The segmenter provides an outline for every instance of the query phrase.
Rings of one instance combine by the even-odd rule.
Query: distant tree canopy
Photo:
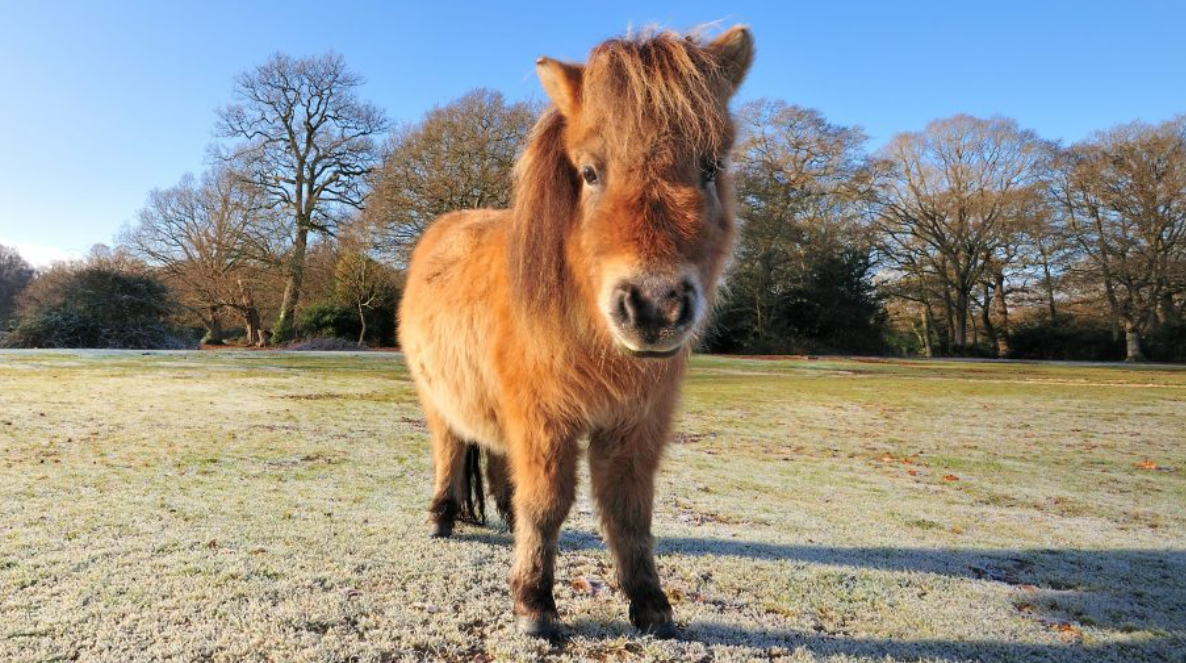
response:
[[[1073,359],[1186,360],[1186,116],[1158,124],[1135,123],[1108,129],[1070,146],[1047,141],[1009,118],[956,115],[898,135],[871,153],[862,129],[831,123],[819,111],[763,99],[737,109],[737,140],[731,155],[739,233],[703,348],[722,353],[884,353]],[[408,254],[432,221],[454,210],[511,206],[515,163],[542,108],[505,99],[497,90],[476,89],[389,133],[385,113],[358,97],[363,80],[335,53],[306,59],[277,55],[236,78],[233,102],[218,112],[211,169],[153,193],[113,250],[98,251],[83,262],[34,273],[15,253],[0,246],[0,329],[16,315],[25,338],[49,310],[61,320],[80,311],[55,294],[77,282],[82,266],[109,274],[108,288],[169,302],[141,318],[201,328],[205,341],[260,345],[328,335],[371,346],[395,343],[395,312]]]
[[[35,272],[31,265],[22,258],[16,250],[6,246],[0,245],[0,331],[4,330],[15,316],[17,300],[21,293],[33,279]]]
[[[961,355],[971,343],[968,329],[976,308],[988,313],[997,297],[1000,325],[1007,325],[1006,277],[1019,254],[1016,249],[1019,236],[1040,197],[1040,186],[1047,146],[1032,132],[1019,128],[1014,121],[997,118],[985,120],[963,115],[930,123],[923,132],[898,134],[880,154],[890,171],[879,183],[877,228],[884,265],[903,276],[895,282],[894,295],[917,304],[922,309],[924,344],[930,353],[937,334],[945,350]],[[993,352],[1007,349],[998,343],[1007,329],[997,330],[986,313],[983,328]]]
[[[1186,343],[1181,327],[1186,305],[1182,295],[1186,294],[1186,118],[1157,125],[1133,124],[1112,129],[1058,152],[1049,185],[1055,203],[1056,223],[1073,245],[1076,259],[1069,267],[1102,292],[1112,329],[1124,332],[1126,358],[1137,361],[1146,357],[1145,336],[1175,329],[1176,341]],[[1177,348],[1178,355],[1186,355],[1186,349]]]
[[[137,273],[99,264],[95,261],[90,264],[59,265],[44,276],[45,282],[26,304],[20,323],[4,341],[8,347],[33,348],[88,348],[175,349],[189,346],[190,342],[168,322],[173,311],[168,286],[148,273]]]
[[[417,239],[435,218],[452,211],[485,207],[504,208],[510,205],[514,164],[539,110],[528,103],[507,103],[501,93],[479,88],[448,104],[431,109],[418,124],[401,126],[390,138],[381,166],[374,173],[372,183],[374,190],[363,215],[372,230],[375,244],[396,263],[402,264]]]
[[[826,352],[876,353],[882,351],[886,318],[871,281],[874,266],[868,230],[863,218],[871,201],[874,167],[862,151],[866,136],[858,129],[829,124],[818,112],[777,102],[759,101],[744,106],[738,113],[740,140],[733,154],[740,226],[734,260],[707,345],[711,350],[759,353]]]

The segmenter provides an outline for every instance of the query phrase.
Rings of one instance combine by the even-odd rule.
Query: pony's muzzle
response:
[[[619,338],[627,349],[642,356],[661,356],[675,352],[688,336],[696,318],[699,293],[695,284],[689,279],[642,278],[620,282],[612,292],[609,310],[611,321]]]

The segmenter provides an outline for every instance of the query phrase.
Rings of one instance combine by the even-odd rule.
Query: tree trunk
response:
[[[255,304],[253,297],[240,278],[236,280],[240,294],[240,311],[243,316],[246,330],[246,334],[249,344],[258,347],[264,347],[267,343],[267,339],[261,324],[261,319]]]
[[[998,331],[991,319],[991,308],[993,297],[992,288],[988,282],[985,282],[983,286],[984,301],[981,307],[981,317],[988,343],[989,351],[995,353],[999,344]]]
[[[249,344],[258,347],[264,346],[266,342],[258,313],[254,307],[243,309],[245,322],[246,334]]]
[[[962,289],[956,293],[955,309],[954,313],[955,317],[955,332],[954,343],[959,353],[962,355],[967,344],[968,333],[968,323],[969,293]]]
[[[1145,360],[1142,345],[1141,333],[1138,327],[1130,321],[1126,321],[1124,326],[1126,346],[1126,362],[1141,362]]]
[[[924,303],[922,320],[923,332],[924,354],[926,358],[934,358],[934,351],[932,339],[932,315],[929,304]]]
[[[1008,337],[1009,333],[1009,312],[1006,297],[1006,285],[1003,271],[998,271],[995,275],[997,300],[996,300],[999,323],[997,329],[997,356],[1003,358],[1008,357],[1010,350]]]
[[[955,306],[952,299],[949,285],[943,284],[945,315],[947,326],[946,333],[948,354],[954,354],[952,349],[958,346],[956,333]]]
[[[281,343],[292,340],[294,336],[295,310],[299,302],[300,294],[303,284],[303,275],[309,229],[308,224],[298,218],[296,234],[291,256],[289,261],[284,294],[274,333],[274,340]]]
[[[360,334],[357,343],[359,347],[363,347],[366,333],[367,331],[367,327],[364,308],[360,305],[358,309],[360,320]]]
[[[1049,276],[1047,279],[1047,304],[1050,317],[1050,322],[1052,326],[1057,325],[1058,321],[1055,294],[1053,287],[1050,285]]]
[[[1104,283],[1105,287],[1105,291],[1109,305],[1112,338],[1114,342],[1119,340],[1121,331],[1119,305],[1111,279],[1105,276]]]
[[[1041,250],[1041,263],[1043,271],[1043,282],[1051,325],[1057,325],[1057,314],[1054,283],[1051,271],[1049,258],[1045,250]]]
[[[208,319],[203,321],[206,332],[205,340],[208,345],[222,345],[224,336],[221,320],[218,313],[218,309],[212,307],[209,312],[210,314]]]

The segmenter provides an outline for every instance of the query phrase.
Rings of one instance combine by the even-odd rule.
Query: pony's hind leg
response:
[[[597,503],[604,536],[615,560],[620,585],[630,602],[629,615],[631,623],[642,632],[661,638],[672,638],[678,636],[669,602],[661,587],[654,560],[651,530],[655,477],[661,453],[662,437],[661,430],[636,430],[627,431],[599,431],[592,435],[589,448],[589,461],[593,494]]]
[[[511,479],[509,464],[506,456],[488,452],[486,464],[486,475],[490,493],[494,499],[497,510],[512,533],[514,529],[513,486]]]
[[[429,407],[425,407],[426,419],[430,434],[435,477],[433,494],[429,508],[430,533],[432,537],[446,537],[451,536],[456,519],[464,517],[464,506],[470,499],[468,464],[476,462],[470,455],[466,442],[452,431],[438,414]]]

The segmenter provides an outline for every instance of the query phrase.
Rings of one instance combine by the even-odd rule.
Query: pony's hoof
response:
[[[429,533],[430,537],[435,539],[440,538],[447,538],[451,536],[453,532],[453,524],[450,522],[443,522],[439,521],[430,523]]]
[[[521,616],[517,618],[517,630],[523,635],[530,637],[544,639],[554,642],[559,641],[562,636],[559,619],[549,615],[540,615],[538,616]]]
[[[639,627],[639,631],[644,637],[648,635],[661,640],[671,640],[678,639],[680,634],[679,631],[675,625],[674,621],[666,621],[649,624]]]

